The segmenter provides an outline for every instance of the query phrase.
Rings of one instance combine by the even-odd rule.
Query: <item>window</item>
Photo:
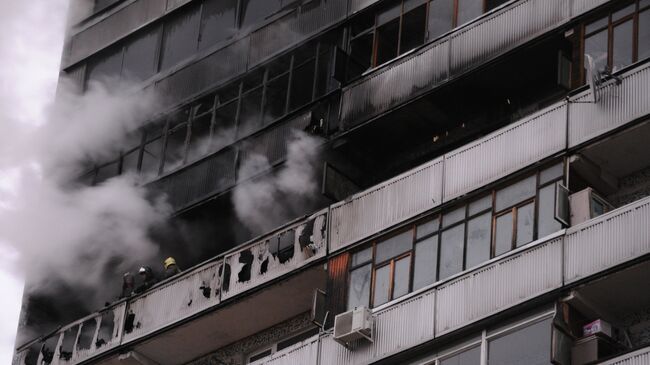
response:
[[[443,280],[535,240],[555,232],[563,227],[554,218],[555,187],[564,177],[564,163],[557,163],[515,182],[493,191],[471,201],[443,211],[439,214],[407,227],[397,234],[392,234],[387,238],[381,238],[362,250],[353,254],[350,272],[350,284],[348,300],[348,308],[361,305],[377,306],[399,297],[413,290],[418,290],[439,280]]]
[[[122,48],[112,48],[105,52],[100,53],[96,58],[89,62],[86,79],[89,81],[96,81],[103,82],[109,79],[119,79],[122,67]]]
[[[464,351],[449,357],[444,358],[440,361],[440,365],[476,365],[480,364],[481,351],[481,347],[479,346]]]
[[[126,79],[131,81],[138,82],[145,80],[152,76],[156,73],[157,65],[157,51],[161,32],[159,26],[148,31],[137,35],[137,37],[128,42],[124,50],[124,56],[122,68],[122,79]]]
[[[198,46],[198,38],[200,18],[200,6],[192,6],[176,16],[164,24],[164,34],[161,52],[160,71],[165,70],[194,54]]]
[[[488,361],[490,365],[522,364],[537,365],[546,365],[550,364],[552,319],[550,318],[544,320],[509,333],[500,337],[488,340]]]
[[[203,50],[233,35],[236,29],[236,10],[237,0],[206,0],[203,4],[201,19],[201,26],[199,44],[199,49]]]
[[[642,0],[629,3],[623,7],[618,7],[605,16],[586,23],[583,28],[584,54],[590,56],[593,60],[597,71],[602,72],[609,70],[615,72],[637,61],[650,57],[650,3]]]
[[[241,28],[246,28],[263,20],[281,9],[282,4],[281,0],[241,0]]]

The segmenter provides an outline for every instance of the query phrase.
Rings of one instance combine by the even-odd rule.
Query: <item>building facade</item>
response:
[[[16,348],[14,365],[97,364],[434,364],[438,365],[553,364],[650,364],[650,10],[649,0],[95,0],[93,10],[73,27],[64,50],[62,74],[84,89],[109,77],[133,81],[164,96],[164,109],[142,129],[135,143],[110,160],[94,164],[81,179],[91,185],[128,171],[141,174],[146,187],[166,194],[175,212],[173,219],[187,227],[219,226],[191,244],[206,248],[192,257],[179,249],[173,253],[196,265],[142,293],[119,301]],[[282,173],[291,158],[297,131],[316,141],[317,158],[310,159],[319,188],[307,201],[280,200],[276,209],[292,207],[269,227],[238,229],[232,193],[242,184]],[[355,308],[368,310],[359,332],[343,322]],[[263,156],[268,163],[263,169],[242,169],[252,156]]]

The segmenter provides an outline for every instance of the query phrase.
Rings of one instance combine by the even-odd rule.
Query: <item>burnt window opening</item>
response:
[[[229,264],[223,264],[225,265],[219,267],[218,273],[223,279],[221,285],[222,289],[227,292],[229,289],[230,279],[231,273],[231,269]]]
[[[244,282],[248,282],[251,278],[252,264],[254,260],[254,257],[250,250],[247,249],[239,253],[238,262],[242,265],[238,273],[238,282],[242,283]]]
[[[124,330],[127,334],[132,332],[134,328],[135,318],[135,313],[130,310],[129,311],[126,315],[125,321]],[[105,344],[105,340],[100,342],[99,337],[96,343],[96,347],[98,348]]]
[[[582,58],[582,65],[586,65],[586,55],[590,56],[593,61],[596,71],[602,73],[615,72],[636,62],[650,57],[650,2],[642,0],[637,0],[622,6],[618,5],[610,10],[607,14],[592,18],[581,26],[584,51]],[[583,66],[579,68],[583,70],[582,78],[584,82],[587,73]]]
[[[83,322],[77,345],[77,350],[90,350],[92,347],[92,343],[97,327],[97,322],[95,319],[91,319]]]
[[[294,254],[295,230],[290,230],[285,232],[284,232],[278,236],[277,245],[277,249],[274,250],[272,246],[272,252],[278,259],[281,264],[286,262],[293,258]]]
[[[261,263],[260,267],[260,271],[259,273],[260,275],[264,275],[268,270],[269,261],[269,257],[266,257]]]
[[[303,229],[298,239],[300,244],[301,250],[303,250],[310,246],[312,243],[313,245],[312,238],[314,226],[314,220],[309,220],[303,227]]]
[[[60,345],[59,357],[64,360],[69,361],[72,357],[73,352],[74,348],[74,344],[75,344],[78,331],[78,326],[74,326],[76,327],[71,328],[64,332],[63,336],[63,340],[61,346]]]
[[[52,363],[57,344],[59,339],[59,335],[54,335],[54,336],[47,338],[41,349],[42,358],[43,364],[48,364]]]
[[[207,282],[203,281],[201,286],[199,289],[201,290],[202,294],[205,298],[209,299],[211,296],[212,291],[211,288]]]
[[[101,314],[102,316],[100,326],[95,344],[97,348],[99,348],[111,342],[115,331],[115,315],[113,310],[109,310]],[[131,312],[132,317],[131,322],[131,330],[133,327],[133,322],[135,315]],[[127,316],[127,324],[129,318]]]
[[[38,362],[39,355],[40,351],[42,345],[38,343],[34,343],[28,348],[24,363],[26,365],[39,365]]]

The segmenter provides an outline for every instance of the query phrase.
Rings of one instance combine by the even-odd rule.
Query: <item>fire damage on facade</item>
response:
[[[67,310],[75,305],[55,298],[26,298],[23,326],[39,330],[42,336],[18,341],[14,365],[95,364],[519,364],[650,364],[650,157],[650,0],[95,0],[92,11],[76,21],[65,48],[62,75],[83,87],[110,78],[134,81],[165,96],[164,110],[139,131],[131,146],[107,161],[96,161],[79,180],[93,186],[120,174],[137,173],[149,191],[166,194],[175,214],[169,226],[152,233],[165,255],[174,257],[185,270],[139,293],[114,301],[98,311]],[[252,204],[263,220],[253,225],[241,215],[240,188],[295,178],[281,174],[297,164],[316,188],[305,193],[275,185],[273,205]],[[295,147],[306,140],[307,150]]]

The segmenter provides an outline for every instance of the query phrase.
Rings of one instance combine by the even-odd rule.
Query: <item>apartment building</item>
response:
[[[127,172],[140,173],[149,190],[166,194],[175,212],[173,220],[206,233],[190,244],[202,248],[197,255],[169,245],[174,254],[194,266],[140,294],[122,299],[82,318],[74,318],[36,339],[17,344],[14,365],[117,364],[433,364],[437,365],[554,364],[650,364],[650,0],[94,0],[93,11],[76,21],[65,48],[61,73],[83,89],[108,77],[132,80],[165,96],[164,109],[142,129],[132,146],[110,159],[92,166],[80,179],[91,185]],[[314,140],[317,156],[309,161],[320,189],[308,199],[279,199],[277,208],[290,206],[289,213],[271,220],[273,227],[242,228],[234,212],[233,193],[241,184],[279,174],[288,166],[297,132]],[[263,156],[268,164],[254,170],[242,168],[254,156]]]

